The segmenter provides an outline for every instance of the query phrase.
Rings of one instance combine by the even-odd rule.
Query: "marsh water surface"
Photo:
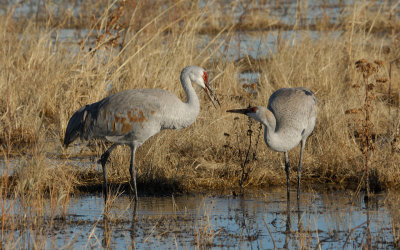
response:
[[[398,208],[393,207],[387,202],[390,196],[383,194],[374,196],[367,209],[362,195],[344,192],[315,193],[311,192],[302,194],[300,204],[297,204],[295,193],[292,193],[292,202],[288,205],[284,189],[269,192],[236,196],[187,195],[158,197],[140,197],[135,217],[129,196],[121,195],[114,202],[107,217],[104,216],[104,202],[101,194],[79,196],[72,199],[64,216],[50,216],[50,212],[44,212],[44,219],[50,221],[46,228],[25,228],[13,236],[22,238],[16,247],[21,248],[32,247],[31,242],[36,237],[48,237],[45,247],[99,248],[105,247],[118,248],[152,248],[169,249],[173,248],[186,249],[196,246],[213,247],[270,249],[279,248],[293,249],[308,246],[315,248],[330,249],[339,247],[348,249],[364,247],[370,241],[374,249],[393,248],[393,224]]]

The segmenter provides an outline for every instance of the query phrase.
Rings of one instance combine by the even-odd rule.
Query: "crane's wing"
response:
[[[182,113],[179,107],[182,107],[182,101],[173,94],[165,90],[157,89],[133,89],[117,93],[107,97],[100,101],[84,107],[77,111],[71,118],[68,124],[64,144],[67,145],[79,136],[83,139],[98,138],[105,138],[113,142],[124,143],[137,142],[138,144],[142,143],[150,137],[158,132],[163,128],[168,128],[168,126],[164,127],[166,120],[170,119],[174,119]]]
[[[123,135],[132,131],[144,130],[145,127],[148,127],[160,122],[165,111],[166,107],[180,100],[174,95],[167,91],[158,89],[134,89],[117,93],[100,101],[98,111],[96,122],[94,126],[98,134],[102,134],[104,136],[116,136]]]

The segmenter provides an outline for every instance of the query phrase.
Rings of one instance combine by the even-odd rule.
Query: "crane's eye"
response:
[[[206,72],[204,70],[203,75],[203,79],[206,84],[208,81],[208,76]]]
[[[258,108],[257,107],[253,107],[252,109],[255,114],[258,110]]]

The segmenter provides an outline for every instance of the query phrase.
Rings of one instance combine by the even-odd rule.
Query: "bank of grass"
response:
[[[7,192],[46,194],[55,188],[60,196],[100,185],[102,180],[95,167],[84,171],[78,166],[71,166],[71,159],[83,155],[80,151],[62,148],[61,144],[69,117],[82,106],[99,100],[107,95],[130,88],[160,88],[168,90],[184,99],[184,93],[179,82],[180,70],[187,65],[201,65],[210,74],[211,84],[221,101],[222,107],[216,110],[202,92],[198,92],[201,100],[201,112],[195,123],[188,128],[177,131],[164,131],[147,141],[137,152],[136,161],[139,189],[174,192],[208,191],[213,190],[230,191],[238,188],[246,152],[249,148],[249,129],[253,131],[249,162],[245,166],[247,174],[244,184],[245,188],[263,188],[285,184],[282,155],[267,148],[258,124],[242,117],[226,113],[226,109],[267,104],[269,95],[278,88],[301,86],[307,87],[317,94],[319,109],[318,120],[314,133],[308,140],[304,158],[303,185],[327,184],[340,188],[356,188],[364,177],[364,166],[360,140],[361,114],[345,114],[347,110],[361,107],[364,101],[362,90],[351,87],[362,82],[362,77],[353,64],[362,57],[372,62],[376,59],[386,62],[382,70],[388,75],[389,62],[400,57],[399,40],[395,34],[397,17],[390,13],[391,7],[380,9],[368,4],[348,6],[335,25],[320,20],[312,25],[321,25],[314,30],[328,30],[336,33],[322,33],[316,40],[309,35],[310,26],[297,22],[295,29],[301,28],[302,38],[294,36],[286,40],[278,39],[269,57],[258,59],[247,57],[232,62],[220,46],[234,36],[239,24],[243,32],[246,22],[253,20],[252,30],[261,30],[257,23],[268,19],[255,14],[264,12],[245,6],[242,18],[235,19],[235,10],[243,7],[239,4],[224,16],[210,5],[202,8],[200,3],[190,5],[184,2],[161,1],[165,5],[153,4],[128,5],[134,2],[127,1],[125,5],[114,1],[110,6],[99,2],[92,18],[78,20],[71,26],[71,16],[56,19],[49,11],[26,19],[14,19],[11,13],[0,17],[1,70],[0,74],[0,138],[3,157],[19,159]],[[377,189],[398,188],[400,175],[398,149],[394,147],[398,133],[398,121],[399,69],[395,62],[392,66],[390,99],[388,95],[389,82],[378,88],[371,117],[373,126],[371,132],[376,138],[376,146],[371,156],[371,178]],[[111,183],[126,183],[129,178],[129,153],[127,148],[121,147],[113,152],[108,175]],[[241,85],[238,76],[243,69],[260,72],[256,94],[249,94]],[[68,45],[60,38],[65,27],[84,28],[90,32],[86,37],[78,37]],[[105,144],[100,142],[86,148],[84,142],[79,148],[96,160],[105,149]],[[293,167],[291,172],[292,180],[296,180],[296,169],[299,148],[289,152]],[[207,27],[214,27],[207,39],[198,35],[207,33]],[[49,164],[47,158],[60,159],[58,163]],[[384,31],[384,35],[372,32],[376,29]],[[279,33],[288,28],[276,26]]]

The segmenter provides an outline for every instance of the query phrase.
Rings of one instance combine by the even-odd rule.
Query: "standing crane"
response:
[[[192,85],[192,81],[204,89],[213,104],[210,93],[219,106],[221,104],[208,84],[208,76],[206,72],[203,68],[196,66],[188,66],[183,69],[180,76],[180,80],[183,88],[186,94],[186,102],[182,102],[177,96],[165,90],[159,89],[134,89],[123,91],[107,97],[100,101],[81,108],[73,114],[68,123],[64,140],[64,146],[66,147],[78,137],[82,140],[88,140],[92,138],[98,138],[107,140],[114,143],[101,155],[99,163],[101,163],[103,171],[103,190],[105,202],[107,199],[107,187],[106,164],[108,158],[110,154],[117,145],[125,144],[129,146],[131,151],[130,166],[129,170],[131,177],[130,183],[131,189],[134,193],[135,202],[138,200],[136,181],[136,171],[134,166],[135,154],[136,149],[148,139],[162,130],[167,129],[179,129],[189,127],[196,119],[200,110],[200,103],[197,95]]]
[[[244,109],[240,109],[226,110],[228,112],[244,114],[256,120],[264,125],[264,140],[268,147],[275,151],[284,152],[284,156],[287,186],[287,194],[288,200],[290,195],[289,191],[290,179],[289,174],[290,168],[290,164],[288,156],[288,151],[295,147],[300,143],[300,156],[298,168],[297,199],[299,199],[301,173],[303,153],[307,138],[313,132],[317,117],[317,101],[314,93],[307,89],[302,87],[295,88],[283,88],[274,92],[270,97],[267,108],[259,106],[251,107]]]

